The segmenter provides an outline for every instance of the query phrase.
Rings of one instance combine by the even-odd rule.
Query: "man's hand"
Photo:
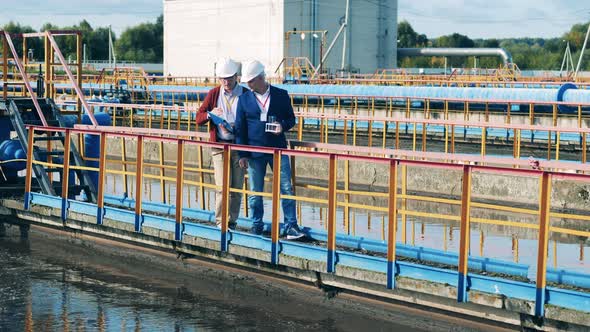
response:
[[[278,122],[274,122],[276,123],[272,123],[277,126],[277,128],[276,132],[273,132],[273,134],[278,135],[282,133],[282,125]]]
[[[211,113],[213,113],[215,115],[219,116],[223,116],[223,110],[221,108],[217,107],[213,109],[212,108]]]
[[[239,159],[239,166],[243,169],[247,169],[248,167],[248,158],[244,157]]]

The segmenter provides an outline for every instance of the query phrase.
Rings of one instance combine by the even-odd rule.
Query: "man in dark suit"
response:
[[[265,80],[264,66],[258,61],[252,61],[245,64],[242,73],[242,82],[246,82],[251,90],[241,95],[238,101],[237,112],[235,127],[237,144],[282,148],[287,148],[287,141],[284,133],[292,128],[295,124],[295,118],[290,99],[287,91],[272,86]],[[267,165],[273,168],[273,154],[240,151],[239,166],[248,168],[249,182],[251,190],[258,192],[264,191],[264,181]],[[281,199],[283,211],[285,228],[284,235],[289,239],[298,239],[304,236],[297,225],[296,204],[294,200],[288,199]],[[263,228],[263,204],[261,196],[252,195],[248,199],[254,222],[251,232],[258,235],[262,234]],[[280,189],[282,195],[293,195],[294,193],[291,181],[291,170],[289,156],[282,156],[280,168]]]

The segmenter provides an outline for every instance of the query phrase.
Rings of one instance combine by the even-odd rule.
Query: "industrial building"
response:
[[[364,73],[369,73],[381,68],[394,68],[397,60],[397,0],[164,0],[163,6],[164,24],[164,74],[176,76],[213,76],[216,58],[229,56],[238,60],[259,59],[267,66],[267,74],[272,75],[285,59],[309,59],[308,63],[316,69],[320,66],[321,59],[326,58],[321,69],[333,73],[340,70]]]

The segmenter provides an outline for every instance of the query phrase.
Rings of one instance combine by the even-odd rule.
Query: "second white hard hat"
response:
[[[255,78],[259,75],[263,73],[265,69],[263,64],[256,60],[252,60],[254,61],[249,61],[245,63],[242,69],[242,73],[241,80],[243,82],[248,82]]]
[[[239,63],[229,58],[223,58],[219,60],[218,61],[216,65],[216,75],[220,78],[226,78],[234,76],[238,71],[239,69]]]

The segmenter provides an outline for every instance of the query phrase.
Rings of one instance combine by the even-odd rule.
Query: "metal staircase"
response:
[[[33,154],[34,160],[42,161],[48,158],[63,158],[64,152],[65,132],[43,132],[39,131],[33,138],[34,142],[49,141],[56,142],[55,146],[50,151],[42,149],[38,146],[28,147],[28,134],[27,125],[34,125],[38,126],[42,125],[42,121],[38,113],[34,111],[35,107],[31,98],[11,98],[7,100],[8,110],[12,125],[24,150],[28,151],[29,148],[33,148]],[[52,183],[50,173],[61,173],[63,169],[59,167],[53,168],[45,168],[41,165],[37,164],[33,164],[33,170],[38,183],[42,192],[53,196],[61,194],[61,183]],[[48,126],[57,127],[65,127],[65,123],[58,108],[51,99],[41,98],[36,99]],[[70,185],[68,192],[72,195],[77,194],[84,190],[89,201],[96,202],[96,189],[87,171],[83,170],[74,170],[79,181],[79,185]],[[73,141],[70,143],[70,165],[81,166],[85,166],[84,161]],[[60,174],[60,179],[64,178]]]

